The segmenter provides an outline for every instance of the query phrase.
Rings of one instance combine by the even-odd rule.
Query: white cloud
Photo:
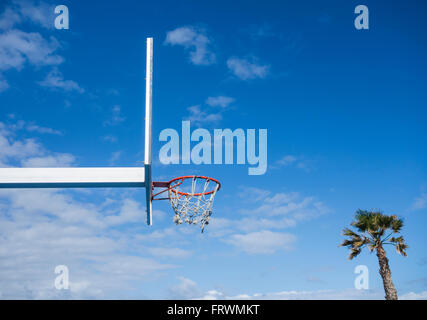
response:
[[[34,139],[16,139],[16,133],[20,130],[25,129],[30,132],[37,132],[54,134],[58,134],[60,132],[49,128],[41,127],[33,123],[28,125],[22,119],[14,123],[6,125],[0,121],[0,164],[7,167],[6,163],[12,160],[20,162],[22,166],[31,167],[68,166],[75,162],[74,156],[67,154],[60,154],[50,153],[38,142]]]
[[[297,159],[296,157],[291,155],[286,155],[288,156],[285,156],[281,159],[277,161],[277,165],[278,164],[282,166],[287,166],[295,162]]]
[[[111,215],[106,217],[105,220],[108,225],[119,225],[132,222],[140,221],[145,214],[145,210],[141,208],[139,203],[131,199],[125,199],[118,215]]]
[[[42,151],[42,146],[33,139],[26,139],[19,141],[14,141],[10,139],[3,135],[0,135],[0,161],[4,161],[11,158],[20,159],[26,157],[40,154]]]
[[[178,285],[171,286],[169,289],[169,294],[172,299],[192,299],[197,297],[202,294],[201,293],[197,285],[193,280],[184,277],[180,277],[178,278],[180,282]]]
[[[255,216],[274,217],[286,217],[298,221],[317,217],[330,211],[321,201],[317,201],[315,197],[302,197],[298,192],[293,192],[285,193],[281,192],[273,194],[265,192],[265,195],[259,197],[261,203],[257,206],[252,205],[250,208],[242,208],[240,212],[244,214]],[[262,190],[257,189],[259,193]]]
[[[204,33],[202,30],[199,30],[191,26],[183,27],[177,28],[171,31],[167,32],[165,44],[176,45],[180,45],[187,49],[190,53],[190,59],[193,64],[198,65],[207,65],[211,64],[215,62],[215,54],[210,51],[209,46],[211,41]]]
[[[205,103],[208,107],[205,106],[204,108],[199,104],[188,107],[189,115],[183,119],[188,120],[197,125],[209,124],[213,124],[221,121],[223,117],[222,114],[225,108],[229,106],[236,99],[230,97],[224,96],[217,96],[215,97],[208,97],[205,101]],[[213,108],[209,108],[209,107],[221,107],[213,112]]]
[[[62,63],[64,59],[60,56],[53,53],[58,49],[59,45],[58,41],[52,37],[48,41],[38,33],[33,32],[29,33],[18,30],[11,30],[0,34],[0,70],[6,70],[14,68],[20,70],[27,63],[36,66],[58,65]]]
[[[125,121],[126,119],[127,118],[122,115],[121,106],[117,105],[114,105],[111,110],[111,118],[105,121],[104,120],[104,125],[109,126],[115,126]]]
[[[268,204],[275,205],[288,204],[293,202],[291,201],[297,200],[299,196],[299,194],[295,192],[292,192],[288,193],[277,193],[270,197],[265,197],[264,202]],[[312,198],[307,198],[302,201],[307,201],[305,200],[310,199]]]
[[[21,15],[11,8],[10,7],[6,7],[2,14],[0,16],[0,30],[6,30],[12,28],[15,24],[20,23],[22,19]]]
[[[33,168],[42,167],[68,167],[75,163],[75,157],[70,154],[59,154],[57,155],[53,155],[38,157],[33,157],[22,160],[21,163],[23,167],[35,167]]]
[[[224,238],[225,236],[242,232],[251,232],[268,229],[272,230],[274,229],[278,230],[295,227],[297,225],[298,219],[285,217],[277,219],[277,218],[272,219],[257,217],[249,217],[236,219],[232,220],[233,219],[219,218],[213,217],[209,224],[208,235],[219,238]]]
[[[287,155],[277,161],[269,168],[274,169],[278,169],[282,167],[295,167],[299,169],[305,170],[306,172],[310,172],[312,168],[309,162],[301,156]]]
[[[41,134],[45,134],[62,135],[62,132],[48,127],[39,126],[33,122],[27,123],[27,122],[23,120],[19,120],[14,123],[9,123],[7,126],[10,130],[14,131],[24,129],[28,131],[29,132],[36,132]],[[17,116],[13,114],[9,114],[11,115],[8,115],[9,119],[14,120]],[[7,127],[6,126],[5,124],[2,124],[3,128]]]
[[[226,239],[226,242],[236,246],[240,243],[240,249],[247,252],[257,250],[257,247],[251,248],[250,241],[258,238],[262,239],[260,243],[268,248],[270,244],[274,250],[273,242],[266,241],[281,232],[277,231],[289,228],[295,228],[302,221],[306,221],[327,213],[331,211],[324,204],[313,197],[302,197],[298,192],[292,192],[286,193],[282,192],[274,193],[268,190],[252,187],[244,187],[240,187],[237,193],[238,198],[245,201],[240,201],[239,210],[235,212],[246,216],[234,219],[224,218],[213,216],[209,225],[208,231],[208,235],[213,237]],[[269,237],[264,238],[258,233],[260,229],[265,231],[272,232]]]
[[[126,230],[111,231],[110,226],[127,221],[136,221],[134,210],[135,206],[129,199],[125,199],[120,211],[120,218],[111,219],[98,209],[99,207],[85,201],[79,202],[69,195],[60,193],[56,190],[0,190],[0,203],[6,203],[7,207],[2,207],[0,212],[0,283],[4,298],[58,298],[58,290],[53,289],[54,271],[55,265],[66,264],[70,270],[71,290],[65,298],[86,298],[125,297],[133,293],[135,297],[141,297],[141,293],[133,289],[140,281],[153,278],[159,271],[169,269],[173,265],[160,263],[152,259],[130,254],[129,249],[132,243]],[[144,219],[139,209],[139,222]]]
[[[225,108],[235,101],[235,99],[231,97],[223,96],[218,96],[216,97],[208,97],[206,101],[205,102],[207,105],[215,107],[218,106],[224,108]]]
[[[107,136],[103,136],[102,139],[104,141],[114,143],[118,141],[118,138],[116,136],[112,135],[105,135]]]
[[[280,34],[276,33],[273,29],[271,25],[265,24],[263,25],[253,25],[245,30],[250,33],[250,35],[253,40],[257,40],[264,37],[275,37],[280,38],[281,36]]]
[[[209,113],[205,111],[201,110],[201,106],[199,105],[195,105],[188,108],[189,114],[186,118],[186,120],[188,120],[197,125],[203,124],[206,123],[215,123],[221,120],[223,116],[219,113]]]
[[[7,90],[7,88],[8,90],[10,86],[6,80],[0,78],[0,93]]]
[[[110,163],[113,164],[120,159],[121,155],[122,155],[122,151],[116,151],[114,152],[113,152],[110,158]]]
[[[0,15],[0,30],[4,30],[0,35],[0,72],[15,69],[19,71],[28,65],[37,67],[50,66],[57,66],[64,62],[64,58],[55,52],[60,48],[60,43],[52,36],[46,38],[40,33],[35,31],[32,25],[32,32],[26,32],[15,27],[24,22],[30,22],[37,26],[50,29],[54,27],[54,6],[41,1],[36,2],[28,0],[14,0],[8,5]],[[52,72],[48,74],[47,78],[38,83],[43,86],[71,91],[85,92],[75,81],[69,80],[64,80],[62,76],[55,67]],[[2,79],[0,73],[0,92],[7,90],[10,86],[6,79]]]
[[[306,291],[286,291],[266,293],[247,294],[247,293],[232,295],[227,295],[216,290],[209,290],[202,296],[196,299],[211,300],[284,300],[379,300],[383,299],[383,293],[379,290],[366,290],[346,289],[344,290],[328,290]]]
[[[54,10],[54,6],[48,4],[44,2],[38,2],[37,4],[31,1],[27,0],[15,0],[14,3],[17,4],[21,15],[26,19],[45,28],[54,28],[54,21],[55,17]]]
[[[417,197],[414,201],[411,207],[412,210],[418,210],[423,209],[427,207],[427,193],[422,193],[421,196]]]
[[[264,78],[267,76],[269,69],[269,65],[261,65],[256,63],[256,62],[245,59],[234,57],[232,57],[227,60],[227,66],[232,73],[237,77],[243,80],[249,80],[259,78]]]
[[[171,298],[176,299],[216,300],[384,300],[384,293],[382,289],[358,290],[353,288],[340,290],[332,289],[304,291],[305,290],[294,290],[260,293],[245,293],[247,292],[232,294],[226,293],[216,289],[212,289],[202,292],[196,282],[187,278],[179,277],[180,282],[178,285],[172,286],[169,290]],[[427,291],[419,293],[413,293],[405,294],[399,297],[401,300],[410,299],[426,299],[427,295]]]
[[[242,243],[241,248],[247,249],[246,252],[252,250],[250,243],[245,247],[243,245],[253,239],[262,238],[262,235],[255,233],[260,230],[279,230],[297,227],[298,223],[302,221],[306,221],[327,213],[331,211],[324,204],[313,197],[302,197],[299,193],[295,192],[283,193],[284,192],[272,193],[271,191],[252,187],[241,187],[237,195],[240,199],[244,199],[244,202],[240,202],[240,208],[237,213],[245,215],[244,217],[239,217],[235,219],[218,218],[213,216],[209,225],[208,234],[213,237],[217,237],[221,238],[228,237],[226,242],[235,245]],[[273,231],[270,238],[279,233]],[[265,244],[267,247],[270,243],[265,240]],[[243,232],[247,234],[240,234]]]
[[[209,290],[202,296],[195,299],[198,300],[220,300],[227,299],[227,296],[223,293],[219,291],[215,290]],[[238,299],[237,297],[236,299]]]
[[[172,237],[176,237],[179,233],[179,231],[175,228],[165,228],[167,229],[157,230],[147,234],[140,234],[135,236],[135,239],[139,241],[146,242],[150,242],[157,241],[161,239],[167,239]]]
[[[246,187],[240,187],[240,190],[237,195],[238,197],[246,200],[247,201],[256,202],[264,200],[264,199],[272,193],[268,190],[266,190],[254,187],[248,187],[244,186]]]
[[[424,291],[419,293],[411,292],[407,293],[400,296],[399,299],[404,300],[427,300],[427,291]]]
[[[192,253],[191,251],[182,249],[180,248],[170,248],[154,247],[150,247],[148,250],[151,254],[158,257],[171,258],[185,258],[189,257]]]
[[[0,30],[5,30],[13,28],[16,25],[26,20],[45,28],[53,28],[54,23],[53,22],[55,17],[54,12],[54,7],[44,2],[38,2],[37,4],[32,1],[28,0],[13,0],[11,5],[6,7],[4,11],[0,16]]]
[[[49,215],[56,219],[58,219],[64,223],[77,224],[83,223],[93,227],[103,227],[107,226],[108,222],[102,220],[99,212],[89,205],[84,205],[74,201],[70,195],[56,191],[51,189],[47,190],[38,189],[24,190],[12,190],[6,189],[1,191],[1,196],[5,196],[9,201],[9,207],[16,213],[21,213],[25,212],[28,218],[32,215],[42,214]],[[34,220],[30,219],[30,221],[38,221]]]
[[[285,218],[279,219],[252,218],[246,218],[240,219],[236,221],[237,225],[236,227],[240,230],[248,232],[256,230],[269,229],[282,229],[291,227],[295,227],[297,224],[297,220],[292,218]]]
[[[54,89],[61,89],[67,91],[76,91],[80,93],[84,93],[84,89],[79,86],[75,81],[69,80],[64,80],[64,78],[62,74],[57,68],[53,68],[47,75],[45,79],[44,80],[39,82],[40,87],[41,86],[46,87]]]
[[[61,131],[46,127],[39,126],[35,124],[29,124],[28,126],[27,124],[26,130],[30,132],[35,132],[43,134],[49,134],[58,135],[62,135],[62,133]]]
[[[140,280],[152,278],[159,271],[171,268],[170,264],[162,264],[152,259],[128,254],[130,242],[125,231],[112,232],[108,227],[110,221],[90,203],[79,202],[67,195],[61,194],[54,190],[10,191],[0,190],[0,203],[9,203],[5,210],[0,210],[0,276],[0,286],[3,292],[3,298],[25,298],[56,298],[60,292],[52,287],[56,276],[53,271],[56,264],[66,264],[70,271],[71,291],[66,298],[89,298],[122,297],[135,291],[135,297],[141,297],[141,294],[132,289]]]
[[[227,239],[226,242],[230,243],[243,251],[250,254],[271,254],[279,250],[284,250],[286,251],[291,250],[296,238],[294,235],[286,233],[273,232],[266,230],[244,234],[236,234]]]

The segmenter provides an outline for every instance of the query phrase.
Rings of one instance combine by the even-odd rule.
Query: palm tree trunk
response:
[[[379,272],[383,280],[383,283],[386,296],[385,295],[386,300],[398,300],[397,292],[394,286],[392,279],[391,273],[388,262],[388,258],[386,257],[386,253],[384,249],[381,244],[377,247],[376,253],[378,258],[380,268]]]

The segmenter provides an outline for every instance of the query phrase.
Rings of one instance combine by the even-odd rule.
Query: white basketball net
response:
[[[188,223],[189,224],[200,224],[201,230],[203,232],[206,225],[208,225],[212,212],[213,200],[220,185],[208,179],[199,179],[195,177],[186,180],[191,180],[191,186],[189,186],[190,190],[180,191],[180,187],[185,187],[180,184],[168,190],[171,205],[175,213],[174,220],[176,224]],[[209,185],[211,182],[216,184],[212,193],[207,194]],[[199,180],[199,184],[197,184],[197,180]],[[203,184],[200,180],[204,180]]]

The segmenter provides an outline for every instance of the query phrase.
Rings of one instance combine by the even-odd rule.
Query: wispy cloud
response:
[[[157,257],[170,258],[185,258],[189,257],[192,253],[191,251],[179,248],[159,247],[152,247],[148,249],[149,253]]]
[[[261,199],[258,206],[251,206],[251,208],[247,208],[241,209],[241,213],[249,215],[261,215],[265,217],[284,216],[295,219],[300,220],[317,217],[330,211],[321,201],[317,201],[315,197],[304,197],[296,192],[282,193],[284,192],[277,192],[279,193],[270,194]]]
[[[61,135],[63,134],[61,131],[46,127],[39,126],[35,124],[29,124],[26,126],[26,130],[30,132],[35,132],[43,134],[50,134],[57,135]]]
[[[14,10],[10,7],[6,7],[2,14],[0,16],[0,30],[4,30],[11,29],[15,24],[19,23],[22,19],[20,13]]]
[[[42,154],[44,150],[43,146],[34,139],[26,139],[16,140],[13,136],[12,128],[0,122],[0,165],[5,165],[9,161],[13,159],[18,161],[30,156],[34,156]]]
[[[67,91],[76,91],[80,93],[84,93],[84,89],[79,86],[75,81],[69,80],[64,80],[64,78],[62,74],[57,68],[53,68],[48,74],[44,80],[39,82],[39,86],[46,87],[54,89],[61,89]]]
[[[411,292],[404,294],[399,297],[402,300],[427,300],[427,291],[423,291],[418,293],[412,292]]]
[[[201,105],[195,105],[188,108],[186,109],[189,111],[189,115],[184,119],[188,120],[197,125],[200,125],[206,123],[215,123],[221,120],[223,118],[222,117],[221,113],[210,113],[201,109]]]
[[[225,108],[235,101],[235,99],[231,97],[225,96],[217,96],[215,97],[208,97],[205,102],[208,105],[214,107],[218,107]]]
[[[308,221],[330,212],[328,208],[314,197],[304,197],[296,192],[272,192],[267,190],[251,187],[241,187],[237,195],[239,199],[244,199],[236,213],[243,215],[237,219],[219,218],[213,217],[209,225],[209,235],[220,238],[227,243],[234,245],[238,249],[252,254],[263,253],[273,253],[281,247],[274,244],[279,242],[284,249],[291,249],[296,238],[292,234],[283,232],[282,229],[295,228],[302,221]],[[252,245],[258,238],[261,246]]]
[[[19,130],[26,130],[30,132],[36,132],[52,134],[61,134],[50,128],[41,127],[33,123],[29,124],[22,120],[20,120],[15,123],[7,124],[0,122],[0,165],[5,165],[11,160],[18,161],[22,166],[36,167],[59,166],[68,166],[74,162],[75,158],[69,154],[61,154],[49,153],[35,138],[16,140],[16,135]]]
[[[427,193],[422,193],[419,197],[415,198],[415,199],[411,207],[412,210],[418,210],[425,209],[427,206]]]
[[[110,163],[113,164],[117,161],[119,160],[122,155],[122,151],[116,151],[114,152],[113,152],[110,158]]]
[[[179,281],[179,284],[175,285],[173,285],[168,289],[170,298],[175,299],[193,299],[199,297],[202,293],[199,289],[196,282],[190,279],[183,277],[178,277]]]
[[[69,154],[49,152],[38,142],[34,139],[16,139],[16,133],[20,130],[25,129],[30,132],[41,131],[41,133],[59,134],[57,132],[49,128],[40,127],[35,124],[27,125],[25,121],[20,120],[15,123],[6,125],[0,121],[0,165],[7,166],[8,163],[13,160],[25,167],[54,167],[69,166],[75,162],[75,157]]]
[[[190,54],[190,60],[193,64],[198,65],[207,65],[211,64],[215,62],[215,55],[210,49],[211,40],[207,36],[203,30],[196,28],[192,26],[187,26],[183,27],[180,27],[168,32],[166,36],[165,44],[174,45],[179,45],[184,47]]]
[[[250,80],[259,78],[260,79],[264,78],[267,76],[270,67],[267,65],[262,65],[258,63],[252,59],[251,60],[242,58],[232,57],[227,60],[227,66],[230,71],[237,77],[242,80]]]
[[[301,156],[289,155],[285,155],[270,166],[270,169],[278,169],[284,167],[292,167],[304,170],[304,171],[309,172],[313,169],[312,164],[308,160]]]
[[[106,135],[102,137],[102,140],[107,142],[114,143],[118,141],[118,138],[116,136],[112,135]]]
[[[250,187],[244,186],[246,187],[242,187],[238,188],[240,189],[237,195],[239,198],[244,199],[247,201],[253,202],[257,202],[262,201],[271,194],[271,191],[254,187]]]
[[[125,118],[122,114],[121,106],[118,105],[114,105],[111,109],[111,116],[109,120],[104,121],[104,125],[107,126],[114,126],[118,125],[126,120],[126,116]]]
[[[295,290],[264,293],[255,293],[253,294],[243,293],[232,295],[227,294],[217,290],[208,290],[203,296],[197,297],[197,299],[208,300],[338,300],[378,300],[383,298],[383,293],[379,290],[367,290],[345,289],[343,290],[328,290],[306,291],[299,291]]]
[[[62,131],[57,130],[52,128],[40,126],[36,124],[33,122],[27,122],[23,120],[17,120],[16,122],[12,122],[7,124],[1,123],[0,123],[2,127],[3,131],[4,134],[8,133],[8,135],[15,133],[19,130],[25,130],[31,133],[49,134],[56,135],[63,135]],[[16,120],[17,115],[13,114],[8,114],[8,118],[12,120]]]
[[[33,168],[42,167],[69,167],[75,163],[75,157],[70,154],[55,154],[57,155],[52,155],[37,157],[32,157],[22,160],[21,163],[23,167],[35,167]]]
[[[48,40],[46,39],[39,33],[32,32],[30,33],[19,30],[13,29],[0,34],[0,71],[3,70],[3,71],[14,68],[19,70],[23,68],[26,63],[36,66],[40,66],[59,65],[65,60],[55,52],[59,47],[58,41],[52,37]]]
[[[229,105],[235,101],[235,99],[231,97],[225,96],[210,96],[205,101],[205,106],[202,106],[201,104],[188,107],[187,109],[190,114],[184,118],[190,121],[197,125],[200,125],[210,123],[216,123],[222,120],[222,114]]]
[[[41,1],[37,3],[29,0],[14,0],[6,7],[4,11],[0,16],[0,30],[9,29],[22,22],[28,21],[44,28],[53,28],[54,14],[54,6]]]
[[[43,27],[48,29],[54,27],[54,17],[55,19],[54,10],[54,5],[49,4],[45,2],[39,1],[38,3],[28,0],[15,0],[14,3],[17,7],[21,16],[25,19],[30,21]]]
[[[140,203],[135,201],[131,199],[125,199],[121,208],[117,215],[110,215],[105,218],[105,222],[109,225],[115,226],[120,225],[127,223],[133,222],[140,221],[142,216],[144,215],[144,209],[140,207]]]
[[[4,79],[1,79],[0,77],[0,93],[4,91],[5,91],[10,88],[10,86],[8,82]]]
[[[261,25],[252,25],[245,29],[246,32],[248,32],[253,40],[257,40],[261,38],[270,37],[281,37],[279,36],[281,35],[274,31],[272,26],[268,24],[265,23]]]
[[[235,246],[239,249],[247,253],[252,254],[270,254],[274,253],[279,250],[283,250],[287,251],[292,249],[296,239],[294,235],[287,233],[274,232],[266,230],[262,230],[245,234],[235,234],[226,240],[225,241]]]
[[[285,156],[281,159],[277,161],[277,164],[281,166],[287,166],[296,162],[297,158],[296,157],[291,155],[286,155],[288,156]]]

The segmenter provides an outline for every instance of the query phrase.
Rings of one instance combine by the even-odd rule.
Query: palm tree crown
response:
[[[402,236],[394,237],[393,234],[399,234],[403,226],[403,220],[398,218],[396,215],[385,215],[380,212],[361,210],[356,211],[355,220],[350,224],[357,229],[358,233],[348,228],[343,229],[343,235],[351,238],[344,240],[341,246],[348,247],[351,251],[349,257],[350,260],[354,258],[361,253],[362,249],[366,246],[370,249],[371,252],[385,245],[394,245],[398,253],[407,256],[406,252],[407,246],[403,237]]]

